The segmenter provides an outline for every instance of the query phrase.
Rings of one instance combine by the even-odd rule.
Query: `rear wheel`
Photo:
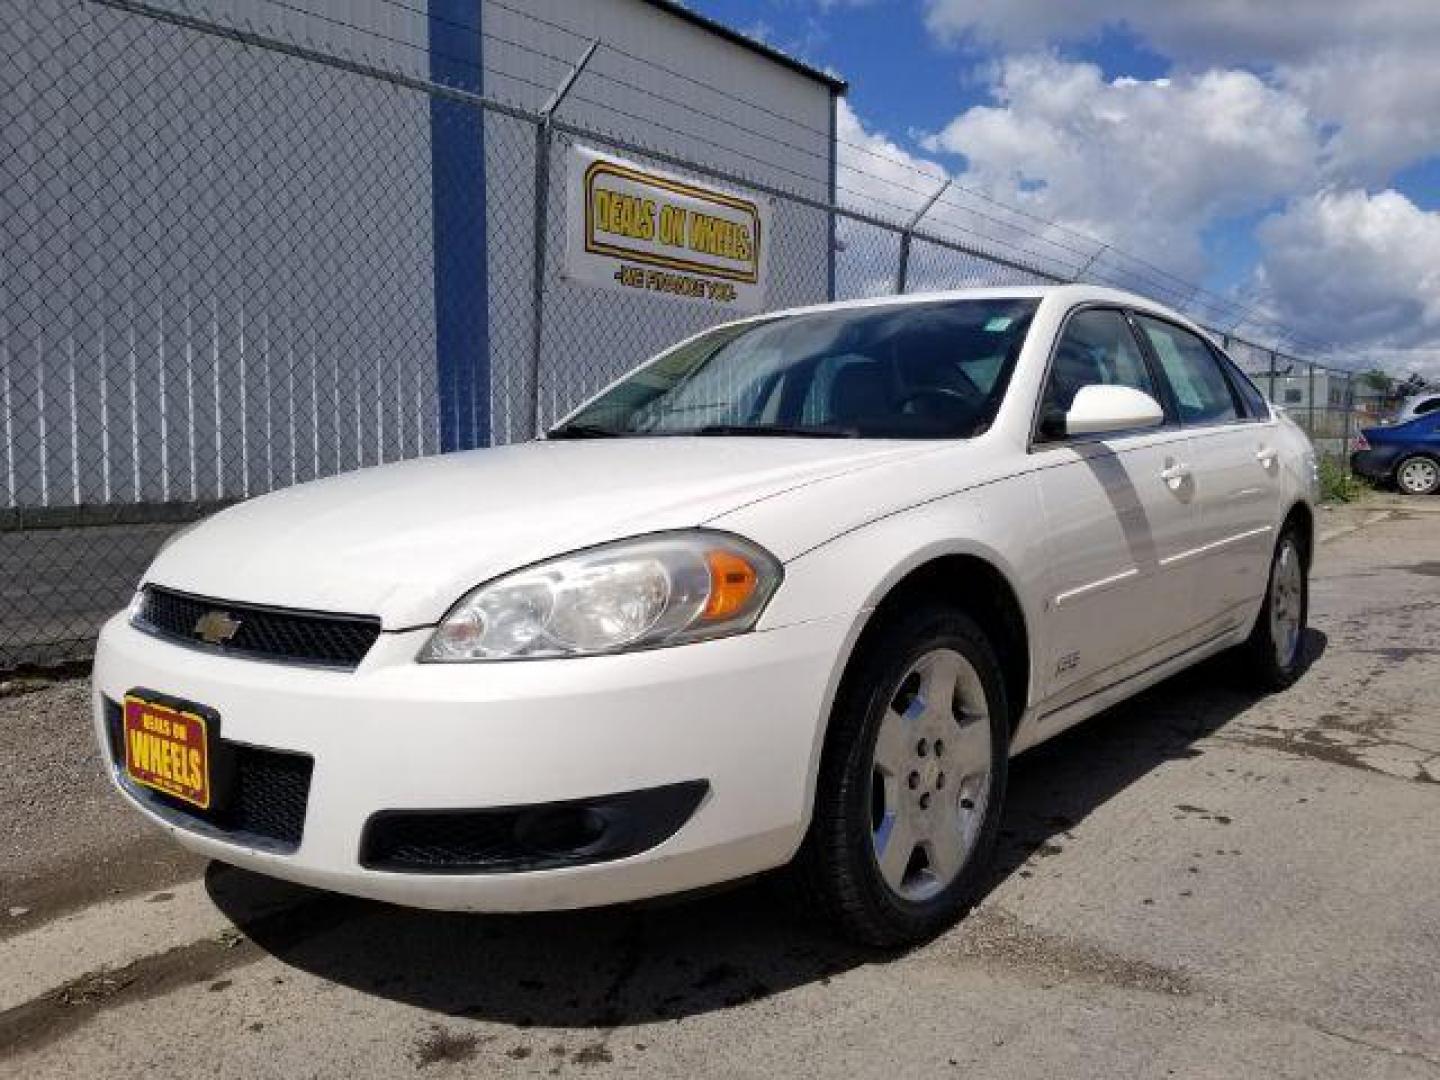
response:
[[[821,766],[812,825],[792,872],[802,886],[802,896],[854,941],[885,947],[919,942],[950,924],[974,900],[994,843],[1005,787],[1009,746],[1009,728],[1002,669],[985,633],[968,616],[942,608],[922,608],[885,624],[852,663],[835,706]]]
[[[1440,462],[1425,455],[1413,455],[1400,461],[1396,469],[1395,478],[1397,487],[1403,492],[1414,495],[1428,495],[1440,490]]]
[[[1304,640],[1308,617],[1308,572],[1297,528],[1290,524],[1282,533],[1272,558],[1265,601],[1245,648],[1251,671],[1262,688],[1269,690],[1285,689],[1294,683],[1304,668]]]

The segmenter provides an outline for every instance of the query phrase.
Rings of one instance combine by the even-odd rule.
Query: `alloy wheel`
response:
[[[1403,463],[1397,476],[1399,486],[1410,494],[1426,494],[1436,489],[1440,482],[1440,465],[1430,459],[1422,457],[1414,457]]]
[[[1294,542],[1287,538],[1282,544],[1277,555],[1271,582],[1270,609],[1271,634],[1276,652],[1276,661],[1281,668],[1289,668],[1297,656],[1303,631],[1304,607],[1304,571],[1300,554]]]
[[[882,878],[894,895],[912,902],[923,902],[949,886],[962,871],[975,845],[989,799],[992,756],[991,727],[983,683],[974,666],[956,650],[940,649],[921,655],[901,678],[879,726],[872,758],[871,824],[873,853]]]

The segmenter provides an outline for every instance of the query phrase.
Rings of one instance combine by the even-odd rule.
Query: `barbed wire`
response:
[[[1004,201],[964,183],[935,161],[918,165],[898,146],[892,153],[833,135],[834,144],[932,182],[946,181],[948,187],[935,202],[925,226],[914,230],[917,237],[944,243],[944,231],[953,231],[969,243],[992,245],[1043,261],[1035,270],[1071,277],[1081,270],[1171,302],[1178,307],[1202,307],[1227,317],[1232,336],[1246,325],[1274,336],[1273,349],[1292,342],[1317,352],[1333,353],[1337,348],[1255,314],[1254,305],[1227,298],[1108,241]],[[288,0],[257,0],[272,7],[421,55],[499,78],[547,94],[553,86],[495,63],[493,56],[487,63],[432,49],[428,39],[424,45]],[[602,40],[597,44],[607,51],[700,88],[830,141],[831,131],[799,120],[729,90]],[[571,67],[576,61],[462,20],[436,15],[400,0],[377,0],[388,7],[462,30],[475,31],[498,44],[561,67]],[[877,186],[927,199],[935,193],[862,168],[852,161],[838,161],[837,172]],[[835,180],[834,195],[852,197],[861,207],[882,207],[906,219],[916,208],[881,196],[874,187],[860,189]],[[574,92],[571,99],[684,139],[692,134],[662,121]],[[718,147],[727,155],[812,185],[820,177],[722,142]],[[499,0],[482,0],[486,4],[578,40],[591,40],[582,32]],[[772,133],[747,131],[750,146],[758,140],[828,164],[830,153],[782,139]],[[951,189],[1042,227],[1042,232],[945,197]],[[593,67],[583,75],[647,95],[650,89]],[[670,98],[667,103],[724,128],[734,120]],[[1056,239],[1051,231],[1094,245],[1084,250]],[[1102,257],[1126,265],[1118,274],[1098,265]],[[968,226],[942,214],[947,210],[967,216]]]
[[[1333,353],[1338,348],[1254,314],[1252,305],[1220,295],[1117,244],[1000,199],[965,182],[936,162],[919,163],[902,148],[881,150],[803,121],[713,83],[601,39],[600,49],[826,140],[827,150],[808,147],[770,132],[746,131],[748,147],[758,141],[829,165],[830,143],[925,180],[949,185],[928,214],[927,229],[952,229],[970,241],[1005,246],[1017,253],[1060,265],[1068,276],[1087,268],[1102,274],[1097,262],[1102,256],[1124,264],[1128,269],[1108,276],[1179,306],[1203,307],[1230,322],[1231,334],[1247,325],[1275,336],[1277,346],[1288,340],[1316,352]],[[490,60],[480,63],[414,42],[287,0],[258,0],[264,4],[420,54],[547,93],[552,86]],[[485,28],[482,24],[437,15],[403,0],[377,0],[384,6],[459,30],[478,32],[483,39],[565,69],[577,60]],[[855,179],[928,200],[936,188],[922,189],[841,159],[836,169]],[[672,135],[686,138],[692,134],[662,121],[577,92],[572,99]],[[813,185],[820,178],[768,157],[721,142],[725,154]],[[578,41],[591,41],[585,33],[500,0],[481,0],[484,4]],[[834,192],[907,216],[917,208],[879,196],[876,190],[837,183]],[[653,90],[591,65],[581,76],[647,96]],[[666,104],[725,129],[735,121],[673,97]],[[963,194],[1003,213],[1033,223],[1039,230],[946,197],[950,191]],[[969,226],[943,216],[946,209],[969,217]],[[1089,245],[1084,249],[1064,242],[1049,233],[1057,233]]]

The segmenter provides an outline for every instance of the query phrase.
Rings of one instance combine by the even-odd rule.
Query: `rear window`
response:
[[[1182,423],[1200,425],[1230,422],[1239,417],[1235,397],[1211,350],[1200,338],[1176,326],[1142,315],[1137,320],[1150,342],[1177,403]]]
[[[1256,419],[1268,419],[1270,415],[1268,401],[1246,374],[1222,351],[1215,349],[1214,353],[1229,379],[1248,417]]]

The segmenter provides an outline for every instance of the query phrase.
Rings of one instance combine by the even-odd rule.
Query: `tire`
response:
[[[842,936],[863,945],[891,948],[922,942],[952,924],[975,901],[993,850],[1004,798],[1008,766],[1010,727],[1002,668],[985,632],[968,616],[941,606],[922,606],[887,621],[868,636],[841,683],[822,755],[811,826],[789,874],[809,915],[822,914]],[[947,683],[957,689],[946,705],[932,704]]]
[[[1401,492],[1412,495],[1431,495],[1440,489],[1440,462],[1424,454],[1414,454],[1403,459],[1397,464],[1394,476],[1396,486]]]
[[[1243,647],[1252,681],[1263,691],[1279,691],[1290,687],[1299,677],[1305,666],[1305,633],[1308,617],[1308,570],[1299,531],[1294,525],[1287,525],[1278,540],[1268,573],[1265,599],[1249,638]]]

